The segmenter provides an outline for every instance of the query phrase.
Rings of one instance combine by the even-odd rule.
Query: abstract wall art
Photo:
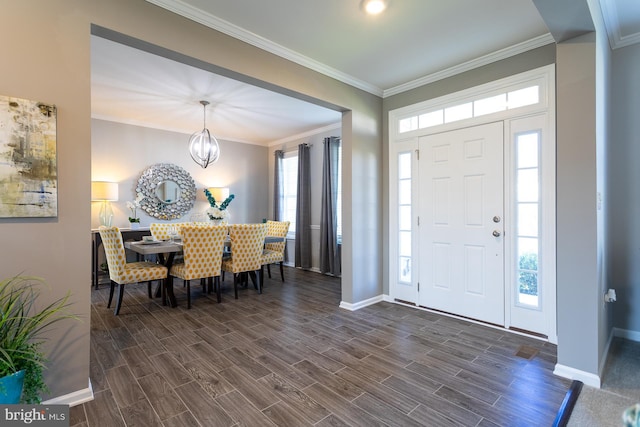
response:
[[[56,107],[45,103],[0,95],[0,218],[43,217],[57,217],[57,165],[56,142]]]

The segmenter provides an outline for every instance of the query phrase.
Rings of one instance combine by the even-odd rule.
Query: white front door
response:
[[[419,230],[420,240],[419,269],[419,305],[499,325],[505,325],[504,290],[504,213],[503,122],[498,122],[421,137],[419,141]]]

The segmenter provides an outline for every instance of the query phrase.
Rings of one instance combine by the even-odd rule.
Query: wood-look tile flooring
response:
[[[175,286],[179,308],[161,306],[158,299],[148,299],[145,284],[128,286],[119,317],[106,307],[108,285],[92,291],[91,344],[91,379],[95,400],[71,408],[71,426],[385,426],[551,426],[570,383],[552,374],[556,356],[556,346],[544,342],[433,313],[384,302],[352,312],[338,307],[341,299],[339,279],[285,267],[286,283],[281,282],[276,268],[261,296],[250,286],[240,290],[239,300],[234,300],[230,277],[224,283],[223,302],[217,305],[215,295],[203,296],[200,286],[192,286],[193,308],[186,310],[186,292],[178,280]]]

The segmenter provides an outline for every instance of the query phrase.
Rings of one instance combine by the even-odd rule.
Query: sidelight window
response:
[[[539,307],[540,295],[540,276],[539,272],[540,246],[540,206],[540,149],[541,133],[536,131],[517,134],[515,138],[516,162],[516,223],[516,252],[517,304],[528,306]]]
[[[412,254],[412,193],[411,189],[412,185],[411,166],[412,156],[411,152],[403,152],[398,155],[398,254],[399,258],[398,267],[398,282],[411,284],[412,276],[411,266]]]

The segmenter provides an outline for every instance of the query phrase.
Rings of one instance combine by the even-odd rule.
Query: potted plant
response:
[[[206,212],[210,220],[217,224],[226,224],[229,219],[229,212],[227,209],[229,203],[236,197],[232,194],[229,196],[219,205],[212,194],[207,188],[204,191],[210,205]]]
[[[135,200],[126,202],[127,207],[131,210],[132,214],[128,219],[130,224],[130,228],[134,230],[138,229],[140,225],[140,219],[137,215],[137,210],[140,206],[140,203],[144,197],[140,192]]]
[[[70,293],[41,308],[36,303],[40,294],[39,287],[45,282],[40,278],[21,276],[17,276],[0,281],[0,404],[23,403],[32,404],[41,402],[40,394],[48,390],[43,380],[43,372],[47,359],[41,347],[45,339],[42,334],[45,329],[60,320],[78,317],[68,312]],[[13,383],[23,389],[15,391],[11,389]]]

